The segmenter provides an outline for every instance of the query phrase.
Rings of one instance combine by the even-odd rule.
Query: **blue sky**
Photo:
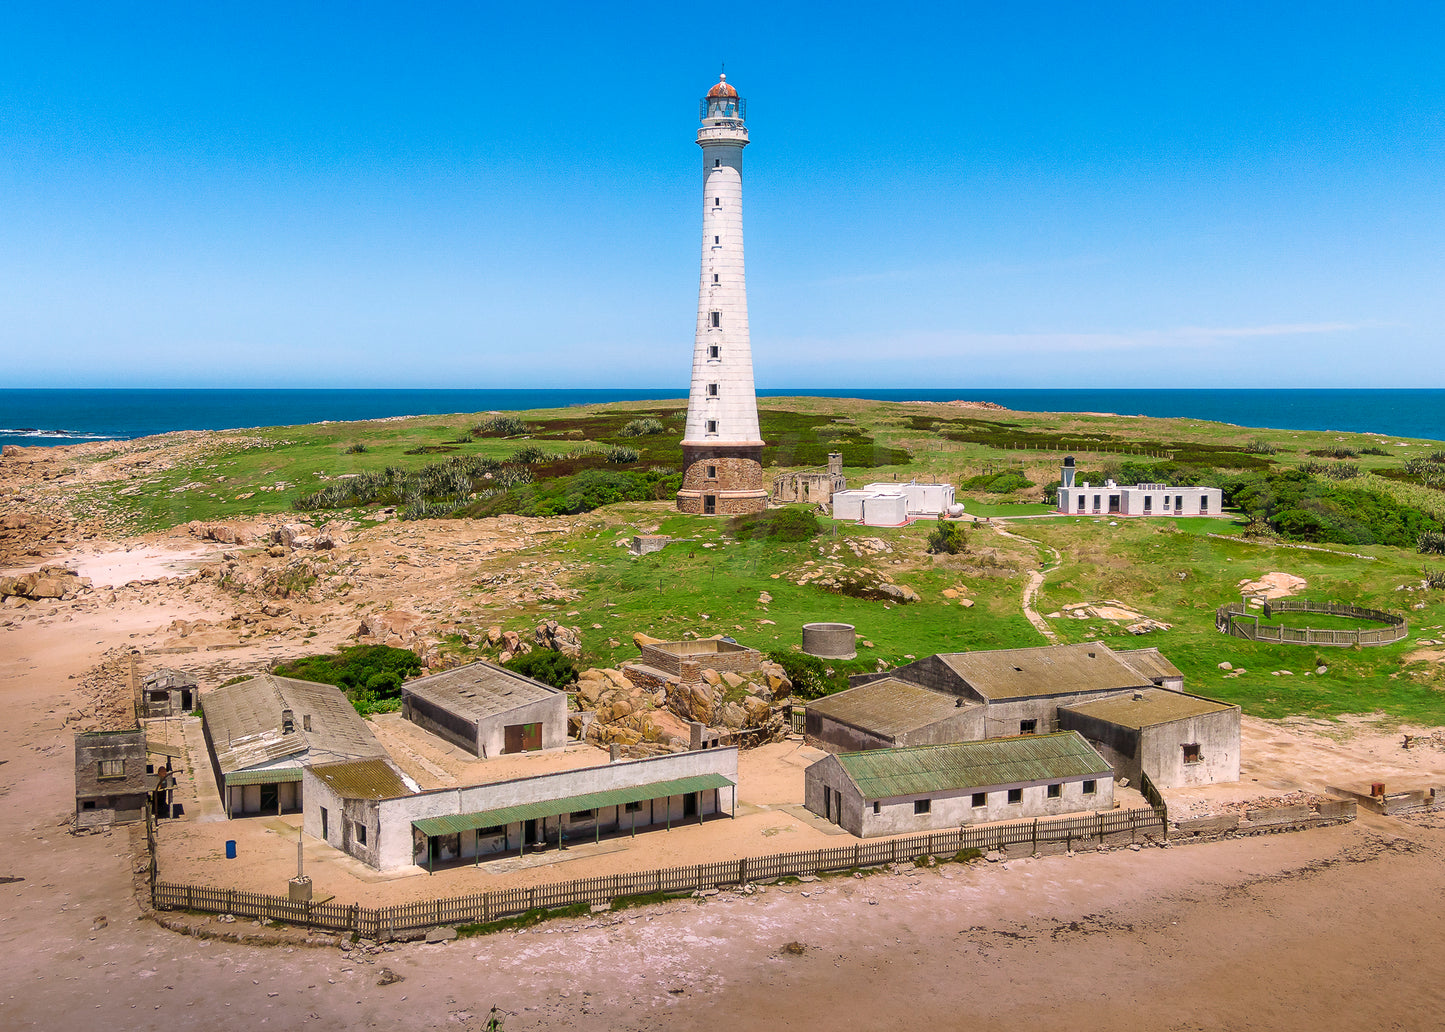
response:
[[[696,106],[722,62],[751,106],[744,188],[750,313],[760,387],[1126,387],[1445,386],[1445,61],[1445,5],[1064,3],[929,5],[590,5],[210,4],[7,4],[0,8],[0,386],[686,386],[695,316],[701,185]]]

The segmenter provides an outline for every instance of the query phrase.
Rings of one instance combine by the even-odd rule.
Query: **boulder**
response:
[[[710,686],[715,688],[721,685],[722,681],[722,676],[715,670],[709,668],[701,671],[702,679]]]
[[[736,688],[741,686],[745,683],[744,679],[738,674],[732,671],[722,672],[721,679],[731,688]]]
[[[747,714],[745,708],[734,702],[727,702],[717,710],[716,716],[719,723],[728,728],[736,729],[744,727],[747,723]]]
[[[357,631],[357,636],[369,636],[383,639],[395,637],[405,640],[422,634],[423,618],[416,614],[397,610],[391,610],[365,616]]]
[[[602,683],[595,680],[579,680],[577,694],[585,705],[595,705],[600,700]]]
[[[909,586],[883,582],[875,586],[878,594],[905,604],[917,601],[921,598],[916,591]]]
[[[636,645],[640,647],[646,645],[654,645],[662,642],[664,639],[655,638],[637,631],[633,636],[633,640]]]
[[[765,724],[772,715],[772,708],[768,703],[756,696],[748,696],[743,703],[745,715],[745,725],[749,727],[759,727]]]
[[[689,721],[695,720],[710,725],[714,716],[714,708],[712,692],[704,685],[683,685],[675,683],[668,683],[666,698],[668,709],[682,719]]]

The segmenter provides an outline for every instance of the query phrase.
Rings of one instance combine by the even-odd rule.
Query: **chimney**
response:
[[[841,452],[830,452],[828,455],[828,471],[830,475],[837,476],[841,475],[843,466],[843,457]]]
[[[310,714],[305,714],[303,717],[303,730],[307,732],[312,732],[312,718]]]
[[[295,730],[294,715],[292,710],[288,708],[282,710],[281,721],[281,726],[282,734],[292,734]]]

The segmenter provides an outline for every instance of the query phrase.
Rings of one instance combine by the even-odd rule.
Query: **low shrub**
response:
[[[659,434],[665,432],[665,427],[662,422],[654,418],[633,419],[625,425],[618,431],[618,435],[624,437],[633,437]]]
[[[814,512],[810,509],[799,507],[787,507],[758,513],[736,516],[729,520],[728,531],[738,541],[769,541],[785,543],[809,540],[822,530]]]
[[[642,454],[635,448],[620,445],[611,447],[605,452],[605,458],[608,463],[619,464],[629,464],[637,462]]]
[[[368,448],[365,443],[357,442],[349,445],[345,450],[345,454],[359,454],[368,452]]]
[[[1263,439],[1257,439],[1245,445],[1243,450],[1248,454],[1263,455],[1272,455],[1277,454],[1278,448],[1272,443]]]
[[[941,515],[934,530],[929,533],[927,544],[927,551],[934,554],[959,554],[967,551],[967,541],[962,525],[957,522],[947,520]]]
[[[515,656],[502,665],[506,668],[559,689],[565,688],[577,681],[577,670],[575,664],[562,653],[550,651],[537,650],[532,652]]]
[[[522,435],[530,432],[529,426],[518,417],[511,415],[497,415],[483,420],[471,428],[471,435],[481,437],[508,437]]]
[[[404,680],[421,672],[422,664],[417,655],[409,650],[380,645],[357,645],[345,647],[336,653],[307,656],[277,664],[272,671],[275,675],[334,685],[342,689],[357,710],[363,714],[393,710],[400,706],[400,689]]]
[[[537,464],[545,461],[548,457],[546,452],[536,445],[528,445],[520,449],[510,457],[510,461],[530,465]]]

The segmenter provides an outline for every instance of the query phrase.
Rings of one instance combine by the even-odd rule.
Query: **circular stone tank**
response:
[[[856,634],[854,625],[843,623],[831,623],[822,622],[805,624],[803,628],[802,652],[821,658],[852,659],[856,657]]]

